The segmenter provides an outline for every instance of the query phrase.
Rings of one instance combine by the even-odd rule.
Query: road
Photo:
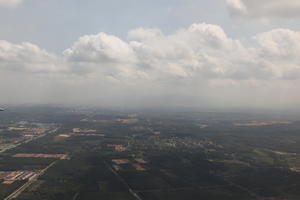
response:
[[[57,129],[54,129],[46,133],[32,138],[19,143],[20,144],[13,145],[7,148],[1,150],[0,153],[0,154],[5,152],[11,149],[13,149],[23,144],[25,144],[37,139],[38,139],[52,133],[54,133],[60,128],[55,128]]]
[[[47,170],[58,162],[58,160],[54,162],[53,162],[46,167],[45,169],[41,170],[39,174],[38,174],[34,177],[19,188],[3,200],[10,200],[15,198],[18,196],[26,189],[35,182],[36,182],[39,177],[44,174]],[[23,144],[25,144],[37,139],[45,136],[48,134],[50,134],[55,132],[60,128],[56,128],[46,133],[30,139],[22,142],[11,147],[1,150],[0,153],[2,153],[6,151],[17,147]]]
[[[131,188],[128,184],[123,178],[123,177],[116,172],[105,160],[104,162],[106,166],[112,173],[116,175],[121,182],[126,186],[131,194],[138,200],[142,200],[142,198],[133,190]]]
[[[3,200],[11,200],[16,198],[24,191],[29,187],[35,182],[37,181],[39,177],[43,175],[48,169],[55,165],[58,161],[58,160],[53,162],[44,169],[40,171],[40,173],[38,174],[33,178],[27,182],[11,194]]]

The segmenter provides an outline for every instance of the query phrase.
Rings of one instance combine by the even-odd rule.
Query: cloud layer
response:
[[[226,0],[227,5],[232,16],[241,17],[261,18],[278,17],[289,18],[300,17],[300,2],[297,0],[243,0]]]
[[[24,1],[22,0],[0,0],[0,7],[12,7],[10,8],[15,7],[19,5]]]
[[[142,78],[154,80],[175,79],[179,78],[188,80],[195,79],[230,79],[234,80],[263,79],[300,79],[300,58],[297,54],[300,50],[300,32],[284,29],[277,29],[257,35],[249,39],[239,40],[229,38],[220,26],[208,24],[194,24],[186,29],[182,29],[171,35],[164,35],[160,30],[140,28],[129,32],[129,41],[125,41],[115,36],[102,33],[95,35],[87,35],[80,38],[70,48],[65,50],[62,55],[55,55],[30,43],[12,44],[6,41],[0,41],[0,69],[26,71],[36,73],[72,73],[84,76],[90,74],[108,76],[118,79],[123,78]]]
[[[300,79],[300,59],[297,53],[300,49],[300,32],[296,32],[288,29],[277,29],[267,32],[259,34],[251,38],[240,40],[233,39],[227,36],[223,29],[217,25],[205,24],[193,24],[189,28],[179,30],[175,33],[170,35],[164,35],[159,29],[146,29],[140,28],[129,32],[129,41],[124,41],[114,36],[103,33],[95,35],[87,35],[82,37],[70,48],[64,51],[63,55],[60,59],[65,61],[69,70],[74,72],[78,71],[84,74],[95,73],[100,73],[105,76],[112,76],[117,79],[124,77],[131,78],[142,78],[154,80],[158,80],[175,79],[179,78],[188,80],[197,79],[221,79],[244,80],[254,79],[255,80],[283,79]],[[42,59],[39,57],[51,57],[45,52],[41,51],[39,56],[35,55],[35,60]]]
[[[42,49],[35,45],[30,43],[14,44],[10,43],[6,41],[0,40],[0,68],[6,70],[23,71],[36,73],[60,71],[62,69],[58,69],[59,65],[57,61],[58,57],[49,53],[45,50]]]
[[[166,35],[158,29],[150,29],[140,28],[130,31],[128,35],[128,40],[123,40],[115,36],[104,33],[83,36],[60,55],[55,55],[30,43],[12,44],[6,41],[0,41],[0,68],[1,74],[16,74],[27,77],[34,77],[40,84],[39,91],[44,91],[46,87],[55,93],[57,98],[62,98],[62,94],[67,94],[77,99],[97,99],[107,95],[106,102],[122,98],[124,102],[136,96],[135,100],[145,102],[152,98],[160,99],[162,94],[164,99],[176,96],[178,101],[191,101],[211,103],[215,101],[216,106],[221,101],[226,104],[250,104],[255,99],[259,105],[266,104],[266,99],[279,93],[284,93],[284,97],[278,102],[283,104],[299,102],[300,97],[294,93],[299,90],[300,70],[300,58],[297,54],[300,50],[300,32],[284,29],[277,29],[240,40],[229,37],[220,26],[209,24],[194,24],[187,28],[179,30],[172,34]],[[74,91],[78,90],[79,94]]]

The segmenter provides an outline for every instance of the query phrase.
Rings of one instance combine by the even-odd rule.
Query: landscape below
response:
[[[136,111],[115,111],[102,109],[50,107],[44,106],[22,107],[8,107],[0,115],[0,199],[33,200],[89,200],[98,199],[115,200],[119,199],[126,200],[180,200],[184,199],[195,200],[203,199],[215,200],[300,200],[300,119],[296,116],[287,116],[272,114],[262,114],[172,111],[164,112]]]

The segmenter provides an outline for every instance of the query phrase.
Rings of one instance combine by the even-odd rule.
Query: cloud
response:
[[[33,44],[29,43],[13,44],[3,40],[0,40],[0,69],[14,71],[22,71],[38,73],[47,73],[56,71],[60,71],[59,66],[57,59],[59,59],[54,55],[53,55]]]
[[[78,63],[84,63],[84,67],[91,66],[95,71],[100,70],[113,71],[113,74],[122,74],[115,71],[120,70],[131,74],[149,78],[153,80],[178,77],[185,78],[191,77],[205,73],[215,76],[221,75],[223,68],[216,63],[216,59],[221,59],[227,57],[226,53],[232,53],[239,48],[243,48],[239,42],[228,38],[223,30],[219,26],[206,24],[195,24],[187,29],[183,29],[172,35],[164,35],[159,29],[146,29],[140,28],[129,32],[130,41],[126,42],[116,37],[102,33],[95,35],[81,37],[71,48],[64,51],[64,54],[69,62],[72,62],[78,70]]]
[[[208,24],[193,24],[189,28],[178,30],[175,34],[165,35],[158,29],[146,29],[140,28],[129,32],[130,41],[124,41],[116,37],[102,33],[95,35],[87,35],[79,39],[71,48],[64,51],[64,55],[70,64],[71,69],[79,72],[92,73],[101,73],[118,79],[123,77],[132,78],[143,78],[156,81],[177,80],[221,79],[244,80],[255,79],[259,80],[268,79],[288,79],[290,74],[294,74],[294,78],[299,78],[295,72],[299,71],[298,67],[300,60],[297,55],[300,49],[299,41],[300,33],[294,31],[282,29],[274,30],[260,34],[244,41],[229,38],[220,26]]]
[[[16,7],[22,3],[24,1],[22,0],[0,0],[0,7],[7,7],[12,8]]]
[[[83,73],[96,74],[107,77],[111,78],[130,77],[138,76],[144,74],[144,73],[138,70],[136,64],[137,61],[136,54],[133,49],[129,44],[114,36],[103,33],[100,33],[96,35],[87,35],[80,38],[72,47],[68,49],[63,52],[64,58],[68,63],[72,71],[76,73]]]
[[[292,78],[293,79],[300,79],[300,59],[297,53],[300,51],[300,47],[299,43],[300,39],[300,32],[297,32],[286,29],[277,29],[271,31],[260,34],[254,37],[258,43],[260,47],[257,51],[258,51],[257,57],[264,62],[269,69],[273,72],[273,77],[281,78],[286,79]]]
[[[126,43],[120,39],[114,36],[103,33],[100,33],[96,35],[85,36],[81,37],[71,48],[64,51],[64,55],[67,56],[70,61],[79,62],[83,62],[114,63],[122,62],[123,63],[132,62],[134,59],[134,53],[130,46]]]
[[[149,38],[146,29],[143,30],[146,39],[139,41],[131,41],[130,43],[139,59],[139,65],[150,73],[154,73],[154,76],[168,76],[186,78],[191,78],[199,75],[208,76],[218,76],[222,75],[223,68],[224,66],[215,63],[217,59],[221,59],[225,56],[225,52],[229,53],[236,48],[240,48],[239,42],[228,38],[224,32],[219,26],[206,24],[194,24],[187,29],[183,29],[171,35],[166,35],[158,34],[157,37],[153,37]],[[148,31],[152,33],[153,29]]]
[[[235,16],[237,15],[241,15],[243,16],[248,14],[248,11],[246,6],[243,2],[242,0],[228,0],[226,1],[229,9],[230,9],[230,13]]]
[[[274,97],[280,93],[284,95],[278,104],[297,104],[300,99],[296,94],[299,89],[300,77],[300,58],[297,54],[300,50],[300,32],[284,29],[276,29],[256,35],[250,38],[236,39],[229,37],[220,26],[209,24],[194,24],[187,28],[183,28],[171,34],[165,34],[158,29],[152,29],[140,28],[130,31],[126,40],[104,33],[83,36],[60,55],[53,54],[31,43],[12,44],[6,41],[0,41],[0,86],[14,79],[9,77],[23,77],[24,87],[27,85],[47,97],[47,91],[52,91],[54,101],[63,97],[67,101],[89,101],[112,103],[119,104],[122,98],[122,103],[136,105],[140,102],[170,104],[165,101],[186,102],[193,104],[200,102],[210,105],[249,105],[254,102],[260,105],[267,106],[265,102],[271,102]],[[14,81],[14,89],[18,90],[18,85]],[[36,99],[39,99],[33,92],[29,93]]]
[[[235,17],[261,18],[280,17],[285,18],[289,18],[300,17],[300,2],[297,0],[243,0],[226,0],[227,5],[229,9],[231,15]]]
[[[220,26],[208,24],[194,24],[186,29],[181,29],[173,34],[166,35],[157,29],[148,29],[140,28],[129,32],[129,40],[125,41],[115,36],[102,33],[80,37],[70,48],[65,50],[62,55],[54,55],[30,43],[12,44],[6,41],[0,41],[0,68],[8,70],[17,70],[38,73],[64,73],[75,74],[79,76],[102,77],[115,80],[126,79],[142,79],[156,81],[172,81],[183,80],[187,81],[217,79],[247,80],[290,79],[300,79],[300,59],[297,54],[300,50],[300,32],[284,29],[275,29],[244,40],[237,40],[229,37]]]

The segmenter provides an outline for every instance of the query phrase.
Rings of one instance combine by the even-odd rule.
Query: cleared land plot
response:
[[[21,153],[23,154],[16,154],[12,157],[21,158],[49,158],[62,159],[66,159],[67,157],[67,155],[65,154],[25,154]]]

